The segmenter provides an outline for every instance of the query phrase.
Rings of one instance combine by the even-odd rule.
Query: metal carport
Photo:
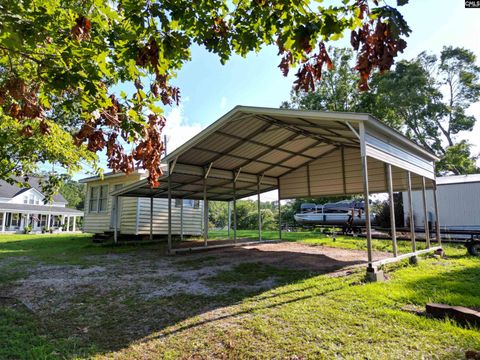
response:
[[[393,191],[410,191],[414,189],[436,189],[434,168],[436,157],[404,136],[368,114],[359,113],[326,112],[237,106],[218,120],[164,158],[167,170],[163,176],[159,187],[151,189],[145,179],[112,193],[115,198],[119,196],[160,198],[179,198],[204,200],[204,242],[208,245],[208,200],[232,201],[235,209],[236,200],[278,188],[279,199],[306,197],[362,194],[368,202],[369,193],[389,192],[392,207]],[[368,206],[366,206],[366,224],[369,270],[373,271],[378,264],[372,261],[371,227]],[[419,253],[416,248],[414,216],[410,215],[412,250],[407,256],[414,258]],[[399,258],[396,248],[395,222],[392,218],[392,240],[394,257]],[[433,250],[430,246],[428,223],[425,223],[425,233],[428,249]],[[236,210],[233,214],[234,240],[236,237]],[[440,246],[439,226],[436,220],[436,239]],[[169,230],[168,247],[172,252],[172,238]],[[171,229],[171,200],[169,206],[169,229]],[[261,240],[261,222],[259,217],[259,232]],[[438,207],[436,207],[436,218],[438,221]],[[279,227],[279,240],[282,235]]]

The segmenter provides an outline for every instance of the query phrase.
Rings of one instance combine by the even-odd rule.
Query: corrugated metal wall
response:
[[[282,199],[305,197],[346,195],[363,194],[363,182],[360,153],[360,149],[350,148],[338,149],[284,176],[280,177],[280,193]],[[368,163],[369,187],[370,193],[378,193],[387,191],[386,175],[385,164],[381,161],[368,157]],[[407,188],[406,171],[396,167],[392,167],[393,186],[396,192]],[[412,174],[412,188],[416,189],[420,189],[422,185],[421,177]],[[431,187],[431,181],[428,181],[428,187]]]
[[[480,183],[465,183],[463,184],[447,184],[438,186],[438,201],[440,217],[440,227],[458,228],[480,229],[480,213],[479,209],[480,195]],[[413,191],[413,198],[414,220],[417,226],[422,227],[424,219],[423,214],[423,206],[422,193],[419,191]],[[430,221],[434,221],[435,216],[432,191],[427,191],[427,205]],[[405,220],[409,213],[408,194],[404,191],[403,196]]]

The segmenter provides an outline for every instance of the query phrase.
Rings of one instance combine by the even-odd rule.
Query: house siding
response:
[[[109,195],[107,201],[107,209],[103,212],[91,212],[89,207],[91,191],[90,190],[93,186],[108,185],[108,193],[110,194],[114,189],[115,185],[121,184],[124,186],[139,180],[141,175],[135,173],[134,175],[118,176],[110,178],[106,177],[102,180],[90,181],[87,183],[86,190],[84,223],[84,231],[91,233],[100,233],[114,230],[111,226],[111,215],[113,204],[113,197]],[[135,234],[136,198],[119,198],[120,219],[120,232],[128,234]]]
[[[86,209],[84,219],[84,228],[85,232],[96,233],[101,233],[107,231],[113,231],[113,227],[111,227],[111,216],[113,204],[113,196],[108,196],[107,210],[104,212],[90,212],[89,209],[91,186],[109,185],[108,191],[109,195],[119,183],[125,186],[139,180],[146,175],[136,174],[126,176],[116,176],[111,178],[105,177],[104,180],[95,180],[87,182],[85,203]],[[132,235],[146,235],[150,233],[150,198],[141,198],[119,197],[119,207],[120,211],[119,226],[119,230],[121,234]],[[183,219],[183,235],[200,235],[202,232],[202,213],[203,205],[201,201],[198,209],[184,206]],[[153,233],[157,235],[166,235],[168,232],[168,199],[154,199],[153,218]],[[172,234],[176,235],[180,235],[180,207],[175,207],[175,200],[172,198]]]
[[[200,235],[202,232],[202,222],[203,202],[200,202],[200,206],[196,209],[191,207],[184,206],[183,211],[183,235]],[[168,234],[168,199],[154,199],[153,206],[153,234]],[[138,234],[150,234],[150,199],[146,198],[140,198],[139,201]],[[180,221],[181,207],[175,207],[175,200],[172,198],[172,234],[176,235],[180,235]]]

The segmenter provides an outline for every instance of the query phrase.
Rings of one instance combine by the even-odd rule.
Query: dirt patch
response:
[[[87,299],[92,294],[100,298],[114,292],[118,294],[118,301],[130,297],[147,300],[184,294],[196,296],[213,296],[225,294],[232,290],[255,291],[276,287],[277,283],[275,277],[259,279],[249,284],[239,284],[234,282],[226,284],[215,284],[208,280],[223,272],[230,271],[241,263],[254,263],[286,269],[308,270],[319,274],[347,269],[366,263],[366,252],[358,250],[350,250],[285,242],[283,243],[269,243],[233,248],[227,248],[170,257],[154,254],[131,253],[127,254],[101,255],[95,257],[96,266],[53,265],[40,264],[29,269],[29,275],[21,280],[16,281],[6,290],[6,295],[17,299],[36,312],[53,313],[63,310],[72,304],[82,302],[82,294]],[[374,252],[375,260],[387,257],[386,253]],[[88,260],[93,260],[91,255]]]
[[[367,252],[360,250],[351,250],[322,246],[285,242],[279,243],[269,243],[233,248],[226,248],[222,250],[215,250],[215,254],[220,258],[246,261],[259,262],[275,266],[305,270],[311,270],[321,272],[333,271],[347,268],[353,266],[367,263]],[[389,257],[389,253],[377,252],[373,252],[374,261]]]

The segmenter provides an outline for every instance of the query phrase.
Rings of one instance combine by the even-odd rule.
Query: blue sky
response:
[[[252,105],[272,107],[278,107],[283,100],[288,100],[294,76],[295,70],[288,77],[284,77],[278,68],[279,58],[275,47],[267,47],[257,54],[251,54],[245,58],[235,56],[227,64],[222,66],[217,57],[196,46],[192,51],[192,61],[186,64],[179,73],[176,83],[181,89],[183,99],[181,108],[170,110],[167,114],[170,121],[165,132],[169,138],[171,151],[191,136],[217,119],[223,114],[236,105]],[[400,58],[411,59],[424,50],[438,54],[444,45],[462,46],[474,50],[480,63],[480,9],[464,9],[464,0],[410,0],[409,4],[399,8],[412,29],[412,34],[407,40],[408,46],[405,52]],[[480,137],[480,126],[476,126],[475,133],[469,136],[473,142]],[[334,46],[347,46],[345,39],[330,44]],[[476,105],[471,110],[480,116],[480,106]],[[395,4],[395,0],[388,1]]]
[[[175,82],[180,88],[182,96],[181,106],[166,110],[167,122],[165,133],[168,137],[168,150],[171,151],[193,136],[236,105],[278,107],[282,101],[288,100],[294,76],[295,70],[287,77],[283,76],[278,68],[279,58],[275,47],[267,47],[257,54],[253,53],[245,58],[234,55],[226,65],[221,65],[218,58],[199,47],[193,47],[192,52],[192,61],[184,65]],[[412,29],[412,33],[407,40],[408,46],[404,54],[400,55],[399,59],[411,59],[424,50],[438,54],[444,45],[463,46],[475,52],[480,63],[480,9],[464,9],[464,0],[410,0],[410,3],[399,9]],[[474,131],[466,136],[474,145],[480,138],[480,120]],[[480,118],[480,104],[476,104],[468,110]],[[349,44],[343,39],[328,45],[343,47]],[[395,4],[397,0],[390,0],[386,2]],[[85,174],[78,174],[75,178],[81,178]],[[480,151],[478,145],[475,150]]]

